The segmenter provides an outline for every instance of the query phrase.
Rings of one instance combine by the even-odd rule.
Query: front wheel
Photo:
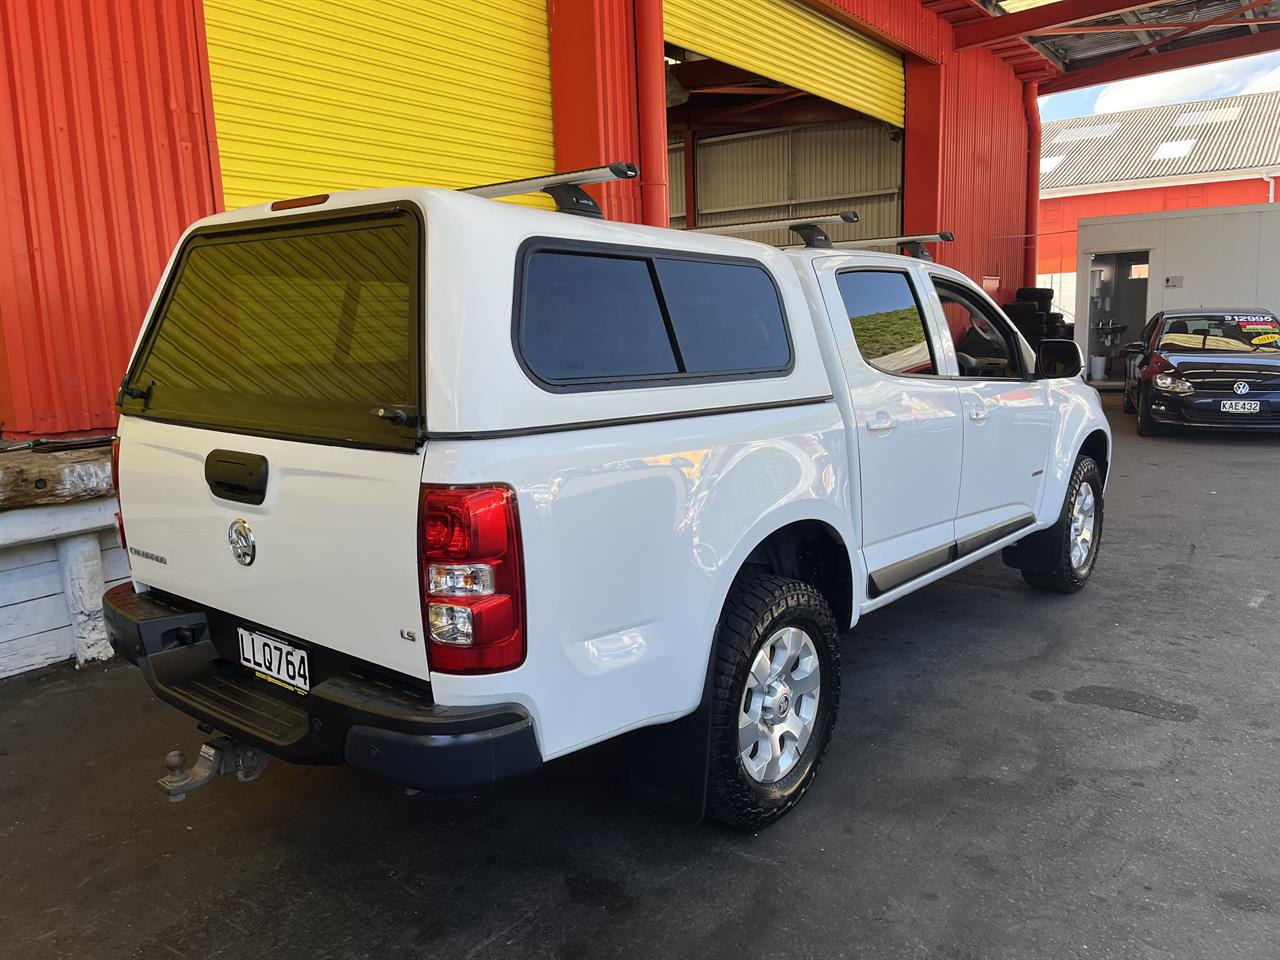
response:
[[[1058,523],[1046,533],[1053,533],[1058,539],[1056,566],[1050,570],[1022,570],[1022,577],[1033,588],[1061,593],[1074,593],[1083,587],[1092,573],[1100,546],[1103,523],[1103,480],[1096,461],[1082,454],[1076,462]]]
[[[716,820],[741,828],[761,828],[779,819],[797,803],[815,778],[831,736],[840,694],[839,653],[835,620],[825,599],[809,584],[763,573],[746,573],[738,579],[725,605],[713,653],[710,761],[708,770],[707,811]]]

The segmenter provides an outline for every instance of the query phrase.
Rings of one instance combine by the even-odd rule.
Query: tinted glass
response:
[[[1184,315],[1167,318],[1164,322],[1159,339],[1158,349],[1169,351],[1212,352],[1258,352],[1272,354],[1280,351],[1280,321],[1270,314],[1223,314],[1219,315],[1190,316]]]
[[[400,213],[326,226],[196,238],[189,242],[154,325],[154,332],[129,384],[133,392],[151,391],[146,397],[125,399],[125,412],[244,431],[392,445],[414,440],[414,430],[374,416],[374,409],[393,407],[412,417],[417,415],[415,341],[418,246],[416,220]]]
[[[919,375],[937,373],[923,317],[906,275],[898,272],[882,271],[852,271],[838,274],[837,282],[860,353],[870,364],[889,373]]]
[[[557,382],[665,375],[679,372],[647,260],[603,256],[541,252],[527,258],[520,333],[521,352],[530,369],[543,380]]]
[[[778,293],[769,275],[760,267],[731,263],[664,259],[655,260],[661,287],[687,373],[699,374],[752,370],[776,370],[787,366],[791,355]]]
[[[960,377],[980,379],[1020,379],[1021,369],[1015,347],[1008,331],[1002,323],[988,311],[982,303],[962,290],[935,279],[935,288],[940,299],[956,352]]]

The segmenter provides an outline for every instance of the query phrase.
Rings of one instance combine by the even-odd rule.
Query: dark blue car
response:
[[[1160,312],[1144,326],[1141,339],[1124,346],[1125,368],[1124,411],[1138,416],[1138,434],[1145,436],[1156,435],[1171,426],[1203,428],[1280,430],[1280,321],[1273,312],[1258,308],[1241,309],[1190,308]]]

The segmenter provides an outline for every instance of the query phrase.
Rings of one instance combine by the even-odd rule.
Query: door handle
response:
[[[990,412],[985,407],[971,409],[969,413],[969,418],[974,422],[979,423],[987,421],[990,416]]]
[[[222,449],[210,451],[205,461],[205,479],[214,496],[230,501],[259,505],[265,501],[268,472],[268,462],[264,456]]]
[[[880,410],[873,419],[867,421],[866,425],[869,430],[882,433],[892,430],[895,425],[894,419],[887,413]]]

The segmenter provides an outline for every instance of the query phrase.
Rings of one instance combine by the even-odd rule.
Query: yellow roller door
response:
[[[664,0],[664,33],[668,41],[701,54],[768,77],[901,127],[904,123],[905,99],[904,65],[900,54],[790,0]]]
[[[395,185],[461,186],[530,176],[554,170],[554,159],[546,0],[204,0],[215,119],[226,205],[229,209],[273,199],[332,191]]]

